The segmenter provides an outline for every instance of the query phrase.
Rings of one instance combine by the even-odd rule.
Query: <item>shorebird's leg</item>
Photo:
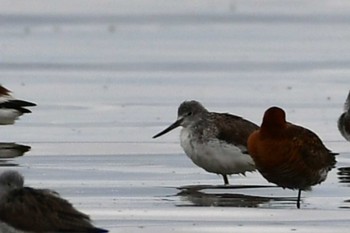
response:
[[[298,192],[297,204],[297,208],[300,209],[300,205],[301,191],[303,190],[299,189]]]
[[[222,173],[223,180],[224,178],[224,183],[225,185],[229,185],[229,181],[227,175],[223,174]]]

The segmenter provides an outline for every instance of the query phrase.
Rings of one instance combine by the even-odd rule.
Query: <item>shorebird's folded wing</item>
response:
[[[334,153],[327,149],[321,140],[316,134],[309,130],[305,128],[294,125],[292,131],[294,131],[289,133],[294,134],[299,136],[293,138],[292,143],[295,145],[294,148],[298,148],[301,155],[304,163],[310,168],[312,168],[316,170],[321,169],[325,169],[329,170],[334,167],[336,161],[335,156],[338,153]]]
[[[243,148],[247,148],[247,141],[250,134],[259,128],[257,125],[241,117],[233,115],[227,114],[220,114],[220,118],[221,118],[218,122],[217,126],[218,128],[218,134],[217,136],[219,139]],[[246,149],[243,150],[246,151]]]

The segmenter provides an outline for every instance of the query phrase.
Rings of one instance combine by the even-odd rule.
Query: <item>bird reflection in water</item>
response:
[[[187,186],[178,188],[181,190],[176,196],[180,196],[181,200],[185,202],[189,202],[191,204],[181,204],[177,205],[178,207],[189,206],[208,206],[231,207],[260,207],[265,206],[294,205],[296,200],[295,197],[274,197],[258,196],[248,195],[240,193],[229,193],[229,189],[234,190],[238,190],[254,188],[254,189],[267,188],[277,188],[277,186],[262,185],[250,186],[246,185],[238,186],[203,186],[201,185],[197,186]],[[227,190],[227,192],[223,192],[223,190]],[[216,192],[212,190],[217,190]]]
[[[338,173],[337,171],[338,179],[340,184],[344,184],[345,186],[349,186],[350,188],[350,167],[340,167],[342,168],[338,168]],[[346,199],[340,207],[341,208],[346,208],[346,209],[350,208],[350,199]]]
[[[342,168],[338,168],[338,172],[337,173],[339,181],[339,183],[345,183],[350,184],[350,167],[340,167]]]

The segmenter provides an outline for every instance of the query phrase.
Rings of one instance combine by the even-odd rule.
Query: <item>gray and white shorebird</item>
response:
[[[338,120],[338,128],[341,134],[346,140],[350,141],[350,90],[349,93],[345,102],[344,107],[344,111],[341,115]]]
[[[259,128],[257,125],[239,116],[232,115],[227,113],[222,113],[210,112],[197,101],[193,100],[184,102],[179,106],[177,120],[167,128],[154,136],[156,138],[182,125],[180,136],[180,142],[183,149],[189,158],[198,166],[209,172],[222,175],[225,185],[230,184],[227,175],[236,174],[245,174],[245,172],[251,172],[255,170],[255,165],[253,160],[247,152],[247,140],[250,134]]]
[[[14,124],[17,119],[22,115],[26,113],[31,113],[31,111],[26,107],[31,107],[36,106],[36,104],[31,102],[26,101],[17,99],[12,96],[10,91],[4,87],[5,86],[0,85],[0,125],[5,125]]]
[[[109,231],[93,226],[89,217],[89,216],[77,210],[67,201],[61,198],[56,192],[45,189],[36,189],[28,187],[24,187],[24,179],[22,175],[16,171],[10,170],[0,173],[0,233],[54,233],[58,232],[85,233],[105,233]]]

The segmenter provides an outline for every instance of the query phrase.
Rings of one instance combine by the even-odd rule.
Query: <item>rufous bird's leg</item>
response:
[[[300,209],[300,205],[301,193],[302,190],[300,189],[299,188],[298,193],[297,204],[297,208]]]
[[[223,174],[222,173],[223,180],[224,178],[224,183],[225,185],[229,185],[229,181],[227,175]]]

